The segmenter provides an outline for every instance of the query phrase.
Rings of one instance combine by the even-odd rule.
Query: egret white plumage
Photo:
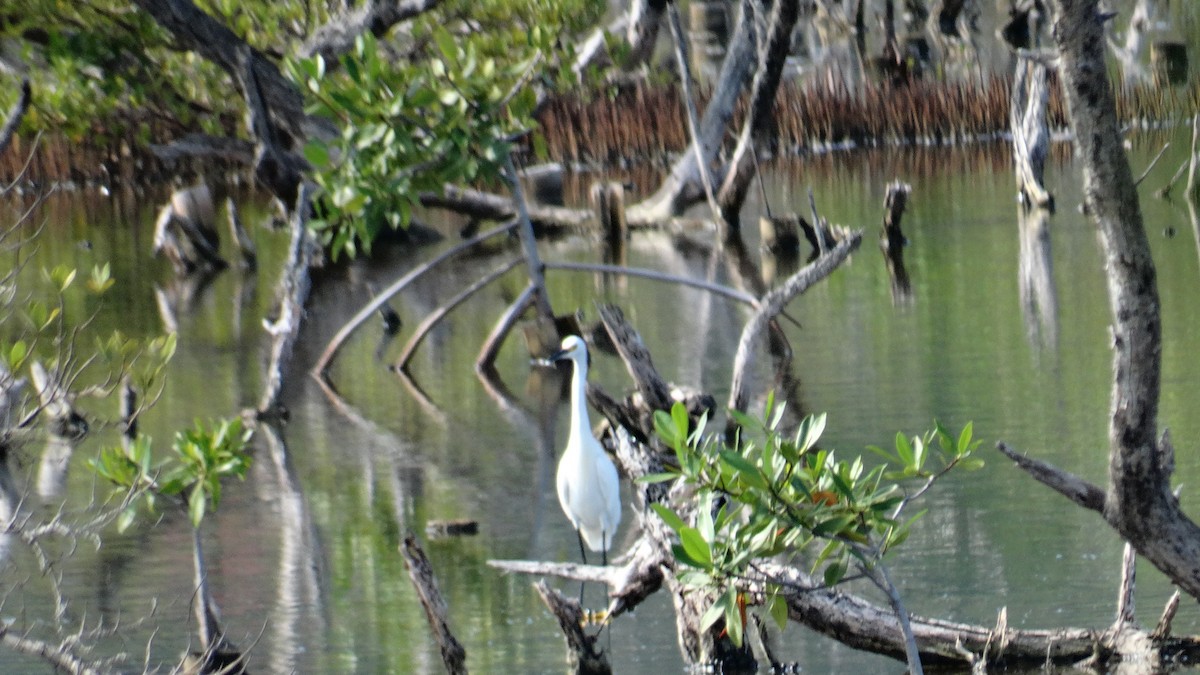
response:
[[[586,399],[586,382],[588,367],[587,346],[582,338],[571,335],[562,341],[560,350],[551,356],[551,361],[571,360],[573,367],[571,390],[571,415],[568,442],[557,468],[557,492],[562,510],[577,531],[581,555],[586,563],[584,541],[591,550],[602,552],[604,564],[607,564],[607,553],[621,518],[618,475],[613,463],[592,433]]]

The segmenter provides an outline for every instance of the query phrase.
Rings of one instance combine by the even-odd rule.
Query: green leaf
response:
[[[188,510],[190,519],[194,528],[199,528],[205,514],[207,501],[202,485],[197,483],[192,489],[189,495],[188,502]]]
[[[823,574],[824,582],[827,586],[834,586],[842,580],[848,568],[849,561],[847,557],[844,555],[832,563],[825,569]]]
[[[788,620],[788,605],[785,597],[778,593],[771,594],[767,601],[769,614],[776,624],[779,630],[782,631],[786,629]]]
[[[311,165],[318,171],[327,169],[329,165],[330,161],[328,150],[324,143],[316,140],[308,142],[304,147],[303,152],[304,156]]]
[[[982,458],[970,456],[959,460],[957,466],[966,471],[975,471],[985,467],[985,460]]]
[[[727,593],[729,598],[726,603],[725,614],[726,631],[731,642],[738,647],[742,645],[744,626],[742,618],[741,607],[738,601],[738,592],[734,587],[730,587]]]
[[[960,434],[956,444],[957,455],[962,456],[971,451],[971,442],[973,430],[973,422],[968,422],[964,427]]]
[[[434,30],[433,37],[443,57],[451,64],[457,64],[459,56],[459,48],[453,37],[444,27],[439,26]]]
[[[648,474],[638,477],[634,482],[641,484],[655,484],[670,481],[679,477],[679,473],[667,472],[656,473]]]
[[[676,532],[680,532],[687,527],[685,522],[673,511],[661,503],[654,503],[649,506],[664,522],[669,527]]]
[[[897,432],[895,439],[895,445],[897,452],[902,464],[905,468],[915,467],[914,456],[913,449],[907,437],[901,432]]]
[[[762,490],[769,489],[766,480],[756,466],[738,452],[722,448],[719,452],[720,459],[737,471],[743,480],[751,487]]]
[[[700,623],[699,630],[703,632],[708,630],[714,625],[716,621],[724,616],[726,612],[727,596],[723,594],[717,597],[702,617]]]
[[[117,519],[116,524],[119,533],[124,533],[135,522],[137,514],[137,508],[136,504],[130,504],[122,510]]]
[[[678,530],[682,547],[692,562],[698,563],[696,566],[706,569],[712,569],[712,551],[708,543],[697,529],[686,526]]]

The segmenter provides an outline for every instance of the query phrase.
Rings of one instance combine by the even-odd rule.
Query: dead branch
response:
[[[759,308],[747,322],[741,334],[732,372],[729,408],[741,411],[745,410],[749,400],[747,373],[753,362],[756,345],[766,327],[784,308],[790,301],[826,277],[839,267],[861,243],[863,234],[860,230],[851,233],[840,241],[831,249],[793,275],[782,284],[768,293],[762,300]]]
[[[885,213],[880,235],[880,245],[889,274],[893,304],[901,304],[912,300],[911,284],[904,261],[903,252],[906,241],[901,228],[901,222],[911,191],[911,186],[898,180],[887,185],[884,205]]]
[[[778,0],[771,5],[766,32],[766,46],[760,50],[759,63],[752,80],[749,106],[737,146],[731,159],[717,197],[723,219],[732,225],[725,232],[736,231],[740,212],[751,183],[757,172],[755,144],[761,141],[770,128],[773,117],[773,107],[783,70],[783,64],[791,47],[792,34],[798,17],[799,0]]]
[[[549,269],[620,275],[642,278],[701,289],[757,308],[759,303],[756,297],[731,287],[694,278],[675,275],[655,270],[593,263],[581,263],[562,261],[543,261],[544,268]]]
[[[494,365],[495,359],[505,339],[521,315],[533,304],[533,294],[537,291],[532,285],[528,285],[518,297],[499,318],[496,325],[486,339],[476,360],[476,371],[480,374],[494,372]]]
[[[447,608],[439,590],[430,562],[414,536],[410,533],[405,539],[400,549],[413,584],[416,589],[435,639],[440,649],[443,661],[448,673],[455,675],[467,673],[465,650],[453,635],[446,618]]]
[[[1106,496],[1104,490],[1052,465],[1020,453],[1001,441],[997,446],[998,450],[1038,481],[1050,487],[1082,507],[1102,513],[1105,507]]]
[[[505,173],[517,210],[517,231],[521,244],[530,284],[534,289],[533,304],[540,320],[550,322],[555,318],[545,286],[544,269],[539,255],[528,208],[511,153],[506,154]]]
[[[1136,626],[1135,605],[1136,567],[1136,554],[1131,545],[1126,543],[1123,550],[1121,573],[1121,581],[1119,585],[1116,619],[1114,625],[1114,629],[1119,629],[1128,626]]]
[[[244,228],[236,205],[231,197],[226,199],[226,212],[231,238],[237,245],[242,255],[242,267],[249,270],[254,270],[257,266],[257,259],[256,248],[253,240]]]
[[[61,671],[75,675],[101,675],[109,670],[100,663],[87,660],[74,653],[68,644],[53,645],[29,636],[14,634],[9,626],[0,624],[0,643],[17,652],[43,659]]]
[[[1053,196],[1044,188],[1044,169],[1049,147],[1049,132],[1046,117],[1049,95],[1047,80],[1047,66],[1036,61],[1020,58],[1016,62],[1016,74],[1013,80],[1010,99],[1010,123],[1015,169],[1020,197],[1023,203],[1033,207],[1053,210]]]
[[[523,261],[519,258],[515,258],[502,264],[482,277],[441,306],[429,314],[416,328],[413,335],[405,345],[400,356],[393,365],[396,370],[407,370],[407,366],[413,355],[426,335],[446,316],[457,307],[483,288],[508,272]]]
[[[336,64],[339,57],[353,49],[357,37],[368,32],[378,38],[383,37],[398,24],[430,10],[438,5],[439,0],[371,0],[361,6],[333,19],[315,30],[311,36],[298,50],[298,55],[306,59],[320,55],[328,65]]]

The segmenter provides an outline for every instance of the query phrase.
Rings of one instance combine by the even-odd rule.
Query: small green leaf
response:
[[[985,460],[982,458],[970,456],[959,460],[957,466],[966,471],[975,471],[985,467]]]
[[[716,621],[724,616],[726,612],[727,596],[723,593],[712,604],[701,618],[699,629],[701,632],[706,631],[714,625]]]
[[[959,436],[956,446],[957,455],[962,456],[968,453],[971,449],[971,442],[973,430],[973,422],[967,422]]]
[[[844,576],[848,568],[849,561],[844,555],[829,565],[824,571],[824,583],[828,586],[833,586],[840,582]]]
[[[642,484],[654,484],[673,480],[679,477],[679,473],[665,472],[656,473],[648,474],[638,477],[635,482]]]

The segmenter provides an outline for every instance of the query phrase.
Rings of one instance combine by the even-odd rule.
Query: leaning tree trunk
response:
[[[1096,0],[1057,0],[1053,34],[1060,52],[1060,68],[1078,155],[1084,160],[1083,184],[1087,209],[1099,229],[1103,245],[1113,321],[1114,380],[1110,409],[1109,484],[1103,491],[1061,471],[1043,471],[1039,478],[1080,504],[1101,512],[1107,522],[1184,591],[1200,599],[1200,528],[1183,513],[1169,485],[1175,462],[1168,438],[1156,439],[1161,373],[1161,322],[1155,270],[1141,215],[1136,187],[1124,150],[1105,63],[1103,26]]]

